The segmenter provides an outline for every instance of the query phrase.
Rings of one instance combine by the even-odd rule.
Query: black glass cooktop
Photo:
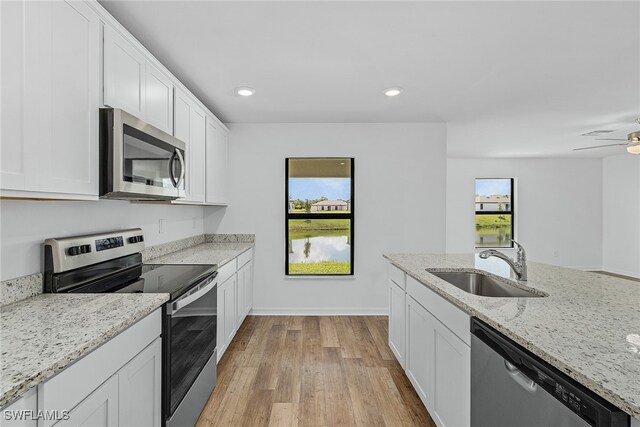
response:
[[[215,273],[218,265],[166,264],[142,264],[128,257],[118,259],[88,267],[57,278],[59,288],[58,292],[85,293],[169,293],[172,301],[177,298],[207,277]]]

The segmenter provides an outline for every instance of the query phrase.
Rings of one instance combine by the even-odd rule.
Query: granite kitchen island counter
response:
[[[255,245],[251,242],[235,242],[231,243],[223,242],[211,242],[207,243],[203,243],[156,258],[151,259],[145,262],[152,264],[217,264],[219,268]]]
[[[528,261],[529,279],[524,285],[547,294],[541,298],[496,298],[471,295],[427,272],[427,267],[447,271],[489,271],[498,276],[508,277],[509,269],[503,261],[496,259],[482,260],[472,254],[456,255],[414,254],[384,254],[384,258],[470,315],[479,318],[596,393],[636,418],[640,418],[640,283],[625,279]]]
[[[120,333],[158,308],[169,299],[169,294],[124,294],[113,293],[109,294],[43,294],[0,307],[0,346],[1,350],[0,363],[0,408],[20,397],[31,388],[46,380]]]

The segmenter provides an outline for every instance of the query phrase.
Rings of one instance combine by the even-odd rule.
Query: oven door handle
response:
[[[217,283],[212,277],[209,282],[204,284],[199,287],[194,291],[182,297],[171,305],[171,315],[175,314],[174,313],[198,299],[216,287]]]
[[[171,181],[175,188],[178,188],[184,179],[185,173],[185,164],[184,159],[180,150],[176,148],[173,153],[170,159],[169,164],[169,173]],[[180,163],[180,172],[178,177],[175,176],[174,169],[174,164],[177,159]]]

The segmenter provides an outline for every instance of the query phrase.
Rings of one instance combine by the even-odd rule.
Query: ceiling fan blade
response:
[[[596,138],[596,140],[613,141],[628,141],[628,139],[614,139],[600,138]]]
[[[625,143],[619,143],[617,144],[610,144],[595,146],[588,147],[578,148],[573,149],[573,151],[577,151],[584,150],[609,147],[618,146],[626,146],[629,144]]]

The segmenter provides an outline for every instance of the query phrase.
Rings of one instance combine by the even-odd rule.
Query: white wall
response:
[[[447,167],[447,200],[446,249],[448,253],[473,253],[475,244],[474,212],[475,178],[492,177],[516,177],[516,239],[524,245],[529,260],[577,268],[600,269],[602,264],[602,159],[458,159],[450,158]]]
[[[640,278],[640,156],[624,154],[603,159],[603,270]]]
[[[135,227],[141,227],[144,232],[146,245],[150,246],[203,233],[203,208],[196,206],[176,206],[143,204],[109,200],[75,202],[67,201],[30,201],[0,200],[1,244],[0,258],[1,262],[0,281],[43,271],[42,246],[44,238],[59,237]],[[164,219],[164,233],[160,234],[158,225],[159,219]]]
[[[228,208],[208,208],[205,214],[205,230],[209,233],[256,233],[254,312],[269,311],[307,313],[356,313],[387,312],[386,265],[381,255],[386,252],[443,252],[445,248],[445,229],[446,126],[442,124],[238,124],[230,126],[231,195]],[[284,170],[285,157],[308,157],[342,156],[355,158],[355,278],[284,278],[285,233]]]

